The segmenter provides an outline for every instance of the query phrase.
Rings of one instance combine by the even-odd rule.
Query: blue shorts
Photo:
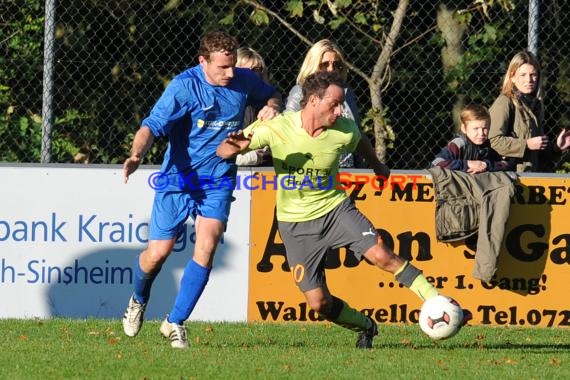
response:
[[[232,196],[232,191],[227,189],[222,190],[202,191],[189,192],[177,191],[166,191],[162,192],[158,191],[155,194],[150,223],[149,240],[169,240],[176,237],[183,231],[183,227],[187,219],[191,216],[195,219],[198,215],[219,220],[226,226],[229,216],[231,203],[236,199]]]

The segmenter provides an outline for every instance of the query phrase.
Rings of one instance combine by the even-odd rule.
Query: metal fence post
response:
[[[528,31],[528,50],[536,56],[538,52],[538,44],[539,10],[539,0],[529,0],[529,8]]]
[[[51,160],[51,135],[53,123],[53,74],[54,56],[55,34],[55,0],[45,0],[45,21],[44,44],[43,79],[42,100],[42,128],[41,151],[41,163],[49,163]]]

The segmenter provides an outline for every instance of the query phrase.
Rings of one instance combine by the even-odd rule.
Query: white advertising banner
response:
[[[79,318],[121,318],[132,291],[133,267],[138,254],[146,246],[149,220],[154,192],[149,183],[149,177],[158,171],[157,167],[140,168],[124,185],[121,167],[73,166],[0,166],[0,292],[0,318],[64,317]],[[234,192],[236,200],[233,204],[227,230],[217,251],[208,285],[190,319],[214,321],[247,321],[248,268],[251,190],[241,189]],[[193,254],[194,231],[193,221],[189,220],[172,253],[154,283],[146,317],[159,320],[170,312],[184,267]]]

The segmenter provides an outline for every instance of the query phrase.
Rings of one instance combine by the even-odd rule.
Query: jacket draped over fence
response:
[[[431,175],[435,190],[436,207],[435,212],[436,237],[439,242],[451,242],[461,240],[478,233],[473,276],[488,283],[496,272],[498,259],[510,210],[510,203],[515,190],[514,185],[515,174],[511,172],[486,172],[473,175],[464,172],[445,169],[438,167],[427,169]]]

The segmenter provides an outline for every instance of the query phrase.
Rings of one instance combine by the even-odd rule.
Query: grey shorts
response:
[[[346,247],[353,251],[359,261],[365,252],[378,242],[378,233],[372,224],[355,206],[352,200],[346,199],[330,212],[321,217],[314,220],[303,222],[278,222],[278,228],[286,250],[287,260],[297,286],[304,292],[326,285],[325,266],[326,253],[331,249]]]

